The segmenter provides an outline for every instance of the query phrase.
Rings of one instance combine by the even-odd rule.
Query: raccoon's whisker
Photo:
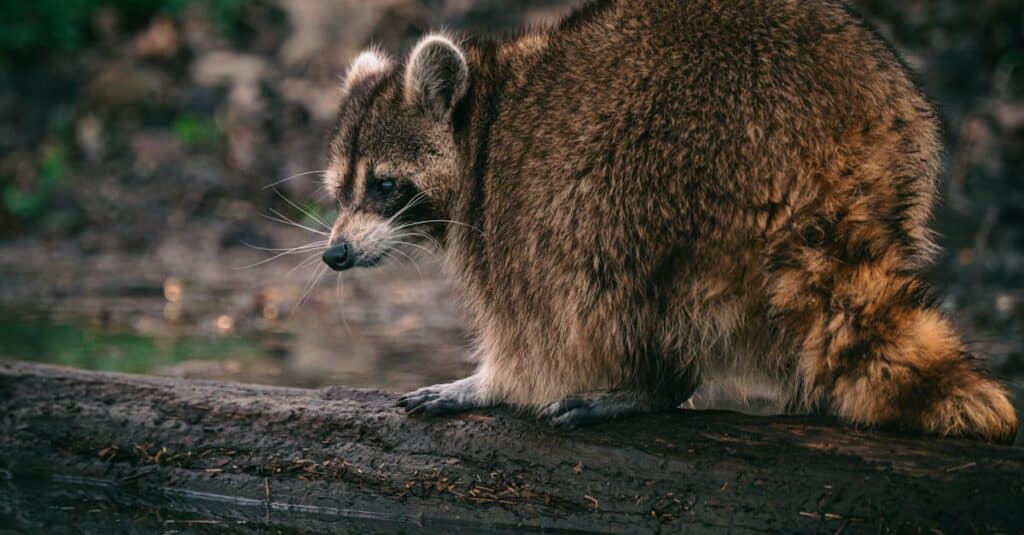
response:
[[[242,244],[252,249],[255,249],[260,251],[275,252],[280,252],[297,251],[302,249],[321,246],[327,244],[329,240],[322,240],[290,248],[268,248],[249,244],[243,241]]]
[[[284,256],[304,253],[313,250],[323,248],[326,244],[326,242],[319,242],[321,243],[310,244],[290,249],[283,249],[278,253],[268,258],[248,265],[235,268],[236,269],[247,269],[268,263]],[[271,251],[274,249],[271,249],[253,247],[253,248]]]
[[[275,222],[280,223],[298,228],[304,230],[315,233],[322,236],[329,236],[329,234],[325,232],[316,230],[296,223],[292,221],[276,217],[266,216],[268,215],[261,215],[265,218]]]
[[[317,267],[313,269],[312,275],[306,282],[303,287],[303,291],[293,305],[291,312],[291,315],[293,315],[311,290],[316,277],[320,274],[321,267]]]
[[[270,188],[280,184],[299,177],[317,173],[323,173],[328,170],[322,169],[320,170],[314,170],[295,174],[285,178],[278,180],[267,185],[262,188],[264,189]]]
[[[300,262],[296,265],[291,268],[285,275],[285,277],[289,276],[293,273],[298,269],[313,263],[322,253],[319,250],[305,258]]]
[[[408,242],[393,239],[388,243],[396,245],[404,245],[416,248],[421,250],[429,254],[434,254],[434,251],[420,245]]]
[[[397,212],[388,219],[388,223],[392,222],[403,213],[413,207],[418,203],[426,199],[428,193],[439,188],[435,187],[433,188],[429,188],[418,193],[409,200],[404,207]]]
[[[416,206],[421,203],[421,200],[425,200],[426,198],[425,196],[418,200],[414,197],[410,202],[405,205],[402,209],[397,212],[387,220],[387,223],[393,223],[401,214],[410,209]]]
[[[329,236],[329,233],[320,230],[314,229],[291,220],[279,212],[273,209],[269,209],[276,217],[272,217],[262,214],[265,218],[309,231],[322,236]]]
[[[327,266],[323,265],[314,271],[314,276],[297,302],[296,303],[292,310],[293,315],[297,309],[306,299],[317,285],[327,270]]]
[[[421,283],[425,283],[425,279],[423,274],[421,270],[418,265],[412,257],[399,249],[394,247],[390,247],[389,251],[397,252],[406,258],[414,267],[419,274],[421,279]]]
[[[432,223],[446,223],[458,225],[466,227],[476,231],[479,233],[483,234],[483,231],[478,228],[468,224],[452,220],[442,219],[435,220],[430,220],[411,222],[393,229],[396,230],[402,230],[402,229],[414,226]]]
[[[318,217],[300,206],[296,203],[289,199],[276,188],[273,189],[273,192],[290,205],[298,210],[305,215],[321,225],[326,229],[330,231],[331,227]]]
[[[398,211],[390,217],[388,218],[387,222],[390,223],[392,222],[405,212],[416,205],[419,201],[421,199],[425,197],[425,192],[420,192],[414,196]]]
[[[434,237],[428,234],[418,233],[405,233],[403,234],[399,234],[391,237],[392,239],[399,238],[421,238],[427,241],[432,245],[438,249],[442,249],[440,242],[434,239]]]
[[[394,239],[406,237],[416,237],[421,238],[428,241],[433,245],[439,249],[441,248],[440,243],[436,239],[429,235],[424,233],[418,232],[410,232],[391,236],[391,239]]]
[[[336,293],[339,310],[341,317],[347,333],[352,337],[352,332],[346,315],[344,304],[341,298],[342,273],[336,273]]]
[[[316,197],[317,202],[323,202],[327,201],[331,193],[327,190],[326,185],[322,184],[312,193],[317,196]]]

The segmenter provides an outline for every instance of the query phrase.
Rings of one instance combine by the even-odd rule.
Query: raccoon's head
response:
[[[453,110],[465,95],[469,82],[469,68],[463,51],[446,36],[430,35],[417,43],[404,66],[397,65],[381,52],[374,50],[363,52],[353,63],[346,77],[336,130],[331,139],[329,164],[325,175],[326,187],[338,204],[339,215],[332,229],[329,247],[323,255],[324,262],[334,270],[373,266],[385,259],[394,248],[438,237],[443,228],[437,221],[443,217],[438,211],[440,195],[450,187],[457,171],[458,160],[452,125]]]

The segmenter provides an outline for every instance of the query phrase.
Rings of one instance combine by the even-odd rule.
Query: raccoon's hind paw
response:
[[[596,391],[569,397],[549,405],[538,412],[537,417],[541,420],[548,420],[553,427],[570,428],[629,417],[659,410],[665,410],[678,406],[678,402],[671,401],[657,402],[644,395],[625,391]]]
[[[479,383],[475,375],[458,381],[424,387],[401,396],[396,405],[404,408],[408,414],[421,414],[427,416],[438,416],[457,413],[491,406],[493,404],[483,402],[480,392]]]

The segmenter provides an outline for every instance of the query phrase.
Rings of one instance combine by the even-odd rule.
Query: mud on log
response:
[[[410,418],[395,408],[393,395],[338,387],[314,390],[203,382],[82,371],[21,363],[0,363],[0,468],[13,475],[56,474],[101,479],[134,489],[202,496],[232,497],[240,509],[253,508],[253,519],[298,512],[333,512],[340,523],[356,518],[381,518],[414,528],[458,525],[494,529],[525,527],[631,532],[704,528],[851,532],[911,528],[917,529],[1018,531],[1024,522],[1024,450],[963,441],[897,437],[842,428],[807,417],[754,417],[734,413],[679,411],[565,432],[501,410],[433,420]]]

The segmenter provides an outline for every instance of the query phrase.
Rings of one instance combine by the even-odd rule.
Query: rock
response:
[[[130,146],[134,158],[135,168],[140,174],[147,175],[153,172],[160,164],[181,157],[181,144],[177,137],[170,131],[161,129],[140,130],[133,134],[130,140]]]
[[[213,86],[225,85],[230,87],[229,98],[230,105],[244,113],[255,113],[261,111],[264,105],[260,93],[260,83],[272,73],[272,68],[266,59],[259,56],[223,50],[203,54],[193,63],[192,78],[198,85]]]
[[[133,43],[133,53],[140,58],[155,58],[168,59],[177,55],[180,47],[180,41],[177,28],[172,20],[166,17],[158,16],[153,20],[148,28],[136,37]]]
[[[82,153],[90,162],[95,163],[101,160],[104,152],[105,144],[104,129],[102,121],[96,115],[88,114],[79,119],[76,124],[76,141],[78,146]]]
[[[334,119],[341,96],[341,84],[325,85],[320,85],[301,78],[293,77],[282,80],[279,86],[283,100],[289,103],[298,105],[305,109],[314,120],[320,123],[328,123]]]
[[[113,113],[140,109],[163,109],[168,103],[172,80],[165,72],[159,69],[124,60],[115,60],[101,66],[86,84],[85,99],[86,108],[99,110],[108,113]]]

